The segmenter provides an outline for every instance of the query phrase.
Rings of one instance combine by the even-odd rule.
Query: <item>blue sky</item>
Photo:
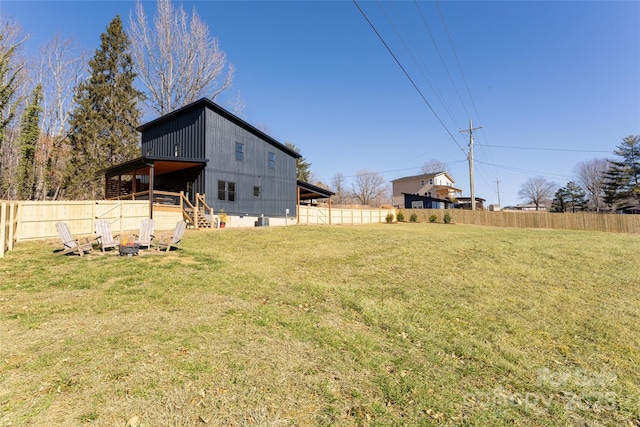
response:
[[[483,127],[475,133],[476,196],[498,203],[497,179],[502,206],[520,203],[517,193],[524,180],[539,175],[564,186],[572,178],[575,165],[585,160],[610,156],[625,135],[640,134],[640,2],[554,1],[519,1],[357,2],[421,92],[414,87],[352,1],[236,1],[181,2],[189,12],[194,6],[237,69],[232,94],[239,92],[246,102],[245,119],[255,125],[267,127],[276,139],[298,145],[316,177],[329,185],[334,174],[341,173],[350,179],[360,170],[376,171],[389,181],[404,176],[418,174],[423,163],[434,158],[446,163],[456,183],[469,197],[467,152],[468,136],[459,132],[470,124]],[[34,51],[56,33],[74,37],[92,52],[99,46],[99,36],[117,13],[127,25],[134,1],[16,1],[0,0],[2,13],[17,19],[31,37],[26,46]],[[145,9],[151,15],[155,2],[144,1]]]

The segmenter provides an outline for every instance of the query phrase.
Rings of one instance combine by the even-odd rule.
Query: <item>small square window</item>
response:
[[[235,145],[235,159],[238,161],[243,161],[244,157],[244,144],[236,142]]]
[[[254,185],[253,190],[254,197],[259,198],[261,195],[261,187],[259,186],[255,186]]]

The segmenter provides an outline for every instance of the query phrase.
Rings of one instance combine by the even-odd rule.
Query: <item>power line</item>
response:
[[[387,13],[387,12],[380,2],[379,4],[380,8],[391,26],[394,30],[398,38],[412,59],[418,70],[448,115],[452,122],[456,122],[450,109],[438,90],[431,81],[431,80],[421,65],[420,62],[425,66],[425,62],[420,54],[419,50],[415,48],[415,44],[412,43],[418,57],[419,57],[420,61],[418,61],[412,51],[407,44],[403,36]],[[400,21],[396,14],[396,18],[402,27]]]
[[[398,169],[383,171],[382,172],[372,171],[369,173],[363,175],[369,175],[378,174],[383,175],[391,173],[404,171],[411,170],[420,170],[423,166],[417,166],[413,167],[410,167]],[[457,161],[444,163],[449,166],[459,163],[466,162],[466,160],[461,160]],[[342,176],[345,178],[353,178],[364,174],[357,174],[355,175]],[[329,178],[322,178],[318,180],[323,181],[330,179],[333,179],[333,177]]]
[[[468,118],[470,115],[454,81],[452,76],[441,53],[425,18],[419,6],[418,1],[414,0],[414,3],[419,13],[422,22],[431,40],[436,51],[453,87],[462,106]],[[446,25],[445,28],[446,31]]]
[[[479,123],[482,125],[482,121],[469,87],[467,80],[460,61],[455,48],[452,38],[445,21],[444,16],[440,7],[438,0],[435,0],[435,4],[442,23],[443,27],[448,38],[451,49],[459,69],[460,75],[461,75],[470,100]],[[490,150],[487,150],[489,155],[489,159],[487,157],[482,149],[479,151],[484,155],[486,160],[491,160],[488,164],[493,164],[493,158],[491,154]],[[482,133],[486,139],[487,139],[485,130],[482,128]],[[494,168],[494,172],[497,177],[498,171]]]
[[[500,148],[511,149],[530,150],[539,151],[549,151],[572,152],[595,153],[611,153],[611,151],[597,150],[568,149],[556,148],[531,147],[506,146],[500,145],[478,144],[479,146],[488,147]]]
[[[462,152],[466,154],[465,151],[439,116],[428,101],[406,70],[402,65],[396,56],[372,23],[359,5],[357,0],[352,0],[362,15],[378,37],[397,64],[411,83],[422,99],[454,142]]]
[[[452,39],[445,22],[444,17],[440,8],[438,1],[436,0],[435,3],[437,8],[446,33],[452,50],[462,77],[470,99],[472,105],[480,123],[482,124],[480,118],[479,114],[472,96],[464,73],[462,67],[455,49],[453,43]]]
[[[571,179],[573,177],[566,175],[554,174],[552,173],[535,171],[524,169],[507,166],[493,164],[489,166],[491,166],[520,173],[527,175],[542,175],[549,176],[566,179],[567,178]],[[489,165],[488,163],[482,162],[478,160],[477,163],[485,164]]]

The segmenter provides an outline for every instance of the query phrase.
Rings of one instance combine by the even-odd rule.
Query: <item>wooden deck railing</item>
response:
[[[179,207],[182,212],[184,219],[191,223],[194,228],[197,229],[206,223],[211,225],[215,220],[213,209],[206,203],[204,194],[196,193],[195,205],[188,199],[183,191],[179,192],[173,192],[153,190],[153,201],[154,205],[172,206]],[[149,192],[148,190],[111,198],[108,200],[149,200]],[[210,214],[210,221],[206,219],[206,213]]]
[[[203,194],[196,193],[196,208],[200,209],[200,208],[204,211],[202,212],[207,212],[209,213],[210,223],[212,224],[215,222],[216,218],[214,217],[214,213],[213,208],[212,208],[206,203],[205,199],[205,195]],[[216,227],[217,229],[218,225],[216,222]]]

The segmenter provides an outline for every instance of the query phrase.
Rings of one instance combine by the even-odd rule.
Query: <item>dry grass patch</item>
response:
[[[163,254],[149,252],[134,258],[95,254],[84,257],[65,257],[53,252],[57,244],[22,243],[0,262],[0,425],[124,425],[135,416],[141,425],[624,425],[640,424],[640,375],[636,367],[640,350],[637,236],[546,230],[508,230],[457,225],[400,224],[350,227],[299,227],[187,232],[181,250]]]

